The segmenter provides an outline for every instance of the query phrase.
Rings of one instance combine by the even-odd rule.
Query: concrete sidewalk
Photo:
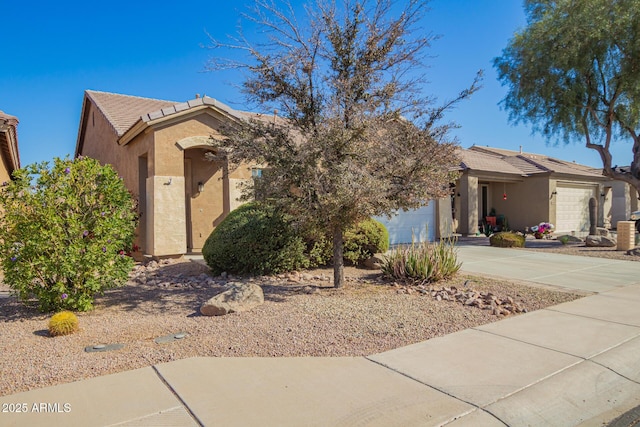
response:
[[[640,404],[640,283],[640,263],[605,260],[494,248],[461,247],[459,253],[465,271],[519,279],[595,293],[582,299],[368,357],[340,358],[192,358],[0,398],[0,425],[5,426],[159,426],[302,426],[413,426],[547,426],[602,425]]]

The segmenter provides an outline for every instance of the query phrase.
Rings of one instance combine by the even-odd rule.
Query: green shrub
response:
[[[356,266],[377,253],[383,253],[387,251],[389,247],[389,236],[386,227],[380,222],[371,218],[365,220],[346,230],[344,234],[344,250],[343,254],[343,258]]]
[[[387,251],[389,247],[389,236],[386,227],[379,221],[369,218],[345,230],[343,237],[344,241],[343,245],[343,257],[346,262],[355,265],[360,264],[372,256],[377,253],[383,253]],[[316,229],[302,231],[307,248],[306,253],[310,262],[310,266],[322,266],[332,263],[333,253],[332,239],[326,232]]]
[[[79,323],[76,315],[69,311],[63,311],[57,313],[52,316],[48,324],[48,329],[51,336],[59,336],[71,334],[79,330]]]
[[[459,270],[461,265],[457,258],[454,239],[445,239],[435,243],[424,242],[412,244],[404,247],[400,246],[392,250],[390,254],[384,257],[381,267],[384,275],[397,280],[407,280],[415,282],[435,282],[449,278]]]
[[[521,247],[521,248],[525,246],[525,236],[511,232],[500,232],[492,235],[489,240],[491,246],[502,247]]]
[[[124,254],[132,248],[137,217],[134,201],[115,171],[109,166],[101,166],[95,159],[81,158],[73,160],[56,158],[51,169],[47,162],[30,165],[13,173],[14,180],[4,184],[0,194],[0,205],[4,206],[0,218],[0,253],[5,283],[9,285],[23,302],[30,304],[35,297],[41,311],[54,311],[60,309],[71,309],[75,311],[85,311],[92,308],[94,296],[106,289],[125,284],[134,261]]]
[[[205,243],[203,253],[206,262],[215,274],[223,272],[242,274],[272,274],[328,264],[332,259],[332,241],[325,232],[316,228],[298,229],[292,218],[277,212],[274,207],[258,202],[246,203],[230,213],[214,230]],[[382,223],[370,218],[347,230],[344,235],[344,259],[354,264],[362,262],[376,253],[385,252],[388,248],[388,232]]]
[[[203,255],[207,264],[216,275],[224,271],[231,273],[246,274],[276,274],[281,272],[294,270],[309,266],[309,260],[304,254],[305,246],[303,241],[286,217],[268,205],[257,202],[251,202],[243,205],[233,211],[218,225],[207,239],[203,248]]]
[[[569,242],[570,238],[568,235],[564,235],[559,237],[558,238],[562,245],[566,245]]]

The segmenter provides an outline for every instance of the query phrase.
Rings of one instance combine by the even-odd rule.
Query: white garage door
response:
[[[595,187],[561,186],[557,186],[557,199],[555,232],[568,233],[572,231],[579,232],[588,232],[589,228],[589,199],[596,196]]]
[[[413,232],[416,241],[431,241],[435,240],[435,229],[436,225],[435,218],[435,202],[431,201],[428,205],[414,210],[404,211],[401,210],[395,213],[390,219],[385,216],[381,217],[375,217],[375,219],[381,222],[387,227],[391,245],[396,244],[411,243]]]

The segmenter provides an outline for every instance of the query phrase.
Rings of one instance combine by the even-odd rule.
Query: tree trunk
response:
[[[336,227],[333,231],[333,254],[334,276],[334,287],[338,288],[343,286],[344,282],[344,270],[343,247],[343,231],[341,227]]]

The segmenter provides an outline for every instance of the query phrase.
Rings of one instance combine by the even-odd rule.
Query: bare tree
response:
[[[248,101],[256,105],[266,116],[249,118],[225,130],[226,140],[213,142],[228,148],[229,163],[256,162],[268,165],[258,183],[265,200],[281,205],[305,223],[312,222],[330,231],[333,240],[334,286],[339,287],[344,283],[343,260],[343,232],[349,226],[369,216],[389,214],[398,209],[417,208],[432,199],[447,196],[458,165],[456,142],[447,136],[453,124],[439,124],[447,110],[479,89],[480,72],[471,86],[443,105],[434,107],[432,98],[423,95],[426,50],[435,38],[418,27],[427,9],[424,0],[402,1],[402,8],[392,0],[318,1],[305,7],[304,21],[298,21],[291,3],[257,0],[253,8],[243,17],[262,31],[260,42],[254,44],[242,34],[228,42],[211,39],[213,48],[239,50],[247,55],[240,60],[213,58],[208,65],[211,70],[230,68],[242,69],[248,73],[241,87]],[[272,115],[276,109],[280,117]]]

